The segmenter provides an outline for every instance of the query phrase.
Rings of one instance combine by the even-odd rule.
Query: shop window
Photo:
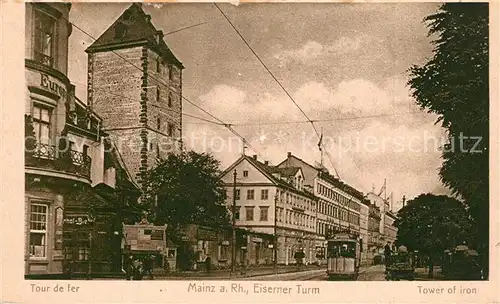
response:
[[[253,221],[254,219],[254,207],[246,207],[246,220],[249,221]]]
[[[225,245],[220,245],[218,249],[218,260],[221,261],[227,261],[229,257],[229,246]]]
[[[174,249],[169,249],[167,254],[168,258],[175,258],[176,256],[176,250]]]
[[[30,257],[39,258],[46,258],[46,252],[47,228],[48,206],[47,204],[35,203],[31,203],[30,222]]]
[[[88,247],[84,245],[79,247],[78,248],[78,260],[81,261],[87,261],[89,259],[89,255],[90,251]]]
[[[52,113],[52,109],[46,108],[48,107],[43,107],[37,104],[34,104],[33,111],[33,125],[35,133],[37,143],[46,144],[48,145],[50,142],[51,120]]]
[[[42,64],[53,67],[54,62],[53,54],[54,50],[54,45],[55,19],[51,16],[41,10],[35,9],[35,32],[34,55],[34,60]]]
[[[261,199],[263,200],[267,200],[268,198],[269,191],[268,189],[265,189],[261,190]]]
[[[248,200],[252,200],[254,199],[254,195],[255,193],[253,189],[249,189],[248,191],[247,189],[247,198]]]
[[[260,207],[260,221],[268,221],[268,209],[270,208],[266,207]]]

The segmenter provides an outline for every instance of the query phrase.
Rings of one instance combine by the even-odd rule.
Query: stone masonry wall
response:
[[[179,152],[179,141],[181,137],[181,95],[180,76],[169,81],[169,64],[160,60],[158,55],[151,50],[144,48],[143,55],[146,55],[147,67],[147,83],[148,87],[147,94],[147,117],[148,139],[147,164],[149,168],[155,165],[157,157],[165,157],[168,152]],[[173,126],[173,136],[169,136],[169,125]],[[158,72],[158,61],[160,64],[160,69]]]
[[[141,87],[143,83],[142,60],[142,46],[133,48],[89,54],[89,89],[89,103],[93,104],[93,108],[103,119],[103,128],[108,132],[118,148],[128,169],[136,182],[140,180],[137,176],[141,167],[141,151],[144,145],[141,138],[141,120],[140,116],[143,109],[143,101],[141,97]]]

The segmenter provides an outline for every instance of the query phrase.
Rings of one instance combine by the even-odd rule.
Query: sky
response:
[[[207,3],[168,3],[164,4],[143,4],[143,9],[150,15],[156,28],[166,33],[194,25],[200,25],[165,36],[166,43],[186,68],[183,72],[183,96],[224,122],[234,124],[233,128],[247,140],[252,147],[245,150],[246,155],[257,154],[260,160],[278,164],[290,152],[310,163],[321,162],[321,154],[318,148],[319,137],[307,119],[318,120],[314,125],[319,134],[323,134],[323,165],[345,182],[363,192],[378,191],[387,179],[387,195],[393,192],[394,209],[400,208],[402,195],[411,200],[421,193],[450,194],[439,181],[438,170],[442,163],[439,148],[444,142],[445,132],[436,122],[437,117],[420,109],[410,95],[407,70],[413,65],[423,65],[432,55],[432,48],[423,19],[437,10],[437,3],[383,3],[363,4],[333,3],[311,4],[288,3],[234,4],[224,3],[219,6],[278,81],[274,80],[216,7]],[[183,135],[186,148],[211,153],[221,161],[221,168],[225,169],[240,156],[243,150],[236,136],[225,127],[185,116],[183,120]],[[99,37],[130,4],[126,3],[74,3],[70,15],[72,22],[95,38]],[[84,51],[94,40],[74,27],[70,40],[69,77],[76,86],[79,99],[86,100],[87,55]],[[215,120],[184,101],[182,112]],[[301,111],[285,93],[280,84],[299,106]]]

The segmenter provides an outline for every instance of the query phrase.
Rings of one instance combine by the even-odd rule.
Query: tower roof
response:
[[[143,45],[147,45],[164,59],[168,62],[183,68],[182,64],[175,56],[165,42],[163,38],[163,32],[156,29],[151,22],[151,16],[145,13],[140,3],[133,3],[130,7],[126,9],[118,19],[91,45],[86,50],[87,53],[101,52]]]

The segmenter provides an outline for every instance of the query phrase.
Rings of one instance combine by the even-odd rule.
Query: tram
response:
[[[358,238],[349,234],[337,234],[327,240],[327,275],[329,280],[346,279],[356,280],[358,276],[361,256],[360,242]]]

